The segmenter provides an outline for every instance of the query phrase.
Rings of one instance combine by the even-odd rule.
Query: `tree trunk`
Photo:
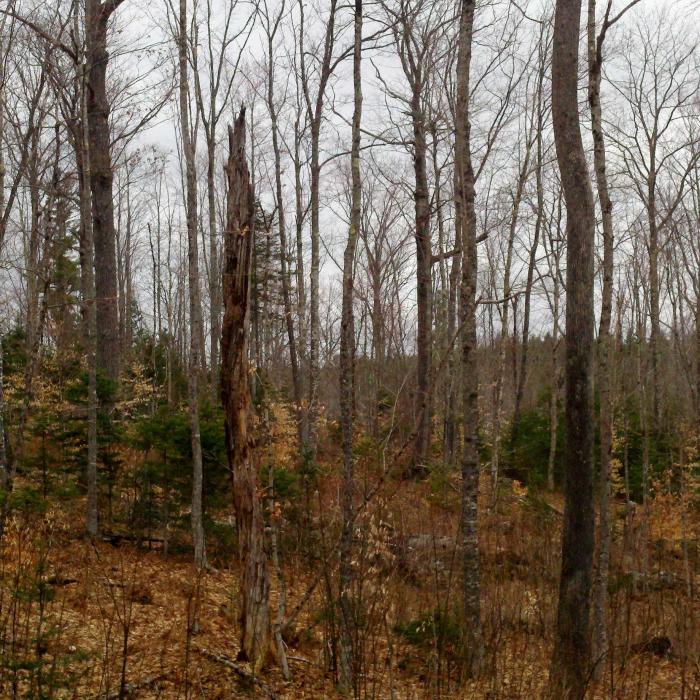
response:
[[[602,48],[608,21],[607,12],[604,26],[600,35],[596,38],[596,0],[588,0],[588,97],[591,113],[594,150],[594,164],[599,202],[602,214],[603,232],[603,285],[598,337],[598,381],[600,405],[599,424],[600,439],[598,548],[594,583],[592,635],[592,649],[596,675],[600,675],[607,650],[607,626],[608,580],[611,538],[610,511],[610,470],[612,450],[613,428],[611,359],[612,355],[611,319],[612,313],[614,239],[611,202],[606,169],[606,157],[601,108]]]
[[[273,45],[274,33],[268,34],[267,104],[268,110],[270,115],[272,144],[274,157],[275,177],[275,193],[278,216],[278,227],[280,243],[280,263],[283,306],[288,340],[294,401],[297,414],[297,426],[300,442],[303,442],[302,417],[302,392],[292,305],[291,290],[291,277],[288,267],[288,248],[286,220],[283,197],[281,149],[279,143],[279,133],[277,109],[274,102],[274,64]]]
[[[224,314],[222,330],[222,362],[221,379],[228,462],[233,478],[233,491],[236,520],[243,565],[243,578],[241,588],[241,649],[239,657],[250,661],[256,674],[264,664],[270,648],[269,585],[268,559],[264,546],[264,524],[257,472],[249,431],[251,403],[247,341],[250,311],[250,294],[255,216],[254,196],[245,155],[245,110],[241,109],[233,129],[229,129],[229,156],[226,171],[228,181],[227,214],[224,247],[224,267],[223,288]]]
[[[562,377],[559,359],[559,348],[560,342],[559,328],[561,283],[560,279],[562,203],[562,196],[558,193],[553,210],[556,209],[555,232],[552,236],[552,221],[548,226],[548,236],[550,247],[548,254],[550,274],[553,280],[552,303],[553,326],[552,333],[552,347],[551,356],[552,378],[550,402],[550,442],[548,458],[547,487],[550,492],[554,492],[555,484],[555,468],[559,426],[559,402]]]
[[[303,224],[305,216],[303,201],[303,196],[301,144],[302,134],[300,126],[301,116],[298,112],[294,127],[294,159],[295,223],[295,261],[296,303],[298,330],[298,351],[300,395],[305,396],[306,384],[304,369],[308,363],[307,343],[305,273],[303,243]],[[302,406],[300,411],[299,422],[300,449],[303,451],[308,439],[308,410]]]
[[[27,171],[27,183],[29,192],[30,214],[29,240],[25,257],[26,277],[26,317],[25,322],[26,346],[28,357],[34,344],[36,334],[39,311],[39,283],[41,279],[38,268],[41,242],[40,221],[41,217],[40,204],[39,181],[38,134],[35,132],[32,138],[29,161]]]
[[[559,407],[559,393],[560,377],[558,353],[559,346],[558,327],[558,318],[555,316],[552,341],[552,366],[553,372],[549,411],[550,435],[550,440],[548,456],[547,481],[547,487],[550,492],[554,491],[555,484],[554,475],[558,439]],[[554,308],[558,317],[559,303],[559,297],[558,282],[555,282],[554,301]]]
[[[658,267],[659,253],[659,235],[656,211],[655,186],[655,177],[653,172],[649,178],[647,214],[649,229],[649,285],[650,319],[651,330],[650,335],[651,368],[652,378],[652,420],[651,430],[654,434],[659,430],[660,412],[660,349],[661,332],[660,321],[660,287]]]
[[[313,120],[311,128],[311,181],[310,186],[311,208],[311,254],[309,291],[310,295],[309,340],[308,413],[308,422],[306,435],[307,443],[304,447],[305,458],[311,462],[315,461],[317,446],[317,426],[319,410],[318,395],[320,376],[320,298],[319,293],[320,255],[320,159],[319,155],[320,121]]]
[[[458,371],[458,359],[456,353],[450,348],[448,362],[448,379],[445,409],[444,446],[444,461],[447,466],[455,464],[457,438],[458,434],[457,425],[457,406],[458,402],[455,377]],[[453,259],[449,276],[449,294],[447,304],[447,332],[448,342],[452,343],[455,338],[457,326],[458,289],[460,285],[461,271],[461,255],[456,255]],[[461,230],[459,221],[455,219],[455,245],[461,241]]]
[[[221,275],[217,237],[216,212],[216,198],[214,173],[215,165],[215,143],[214,134],[209,134],[207,140],[207,195],[209,224],[210,266],[210,356],[211,378],[211,391],[214,398],[218,396],[220,391],[219,382],[219,375],[220,367],[219,354],[221,334]]]
[[[472,165],[470,143],[470,72],[475,2],[471,0],[463,0],[460,21],[456,81],[455,132],[455,205],[462,250],[462,273],[460,291],[460,304],[464,443],[461,464],[462,489],[461,494],[460,535],[462,550],[462,571],[463,579],[462,598],[464,619],[463,652],[466,671],[471,677],[480,671],[483,654],[480,596],[480,574],[477,517],[479,478],[478,447],[478,398],[476,310],[477,260],[475,196],[475,178]]]
[[[98,404],[96,376],[97,372],[97,306],[95,296],[93,221],[91,217],[90,164],[90,149],[86,127],[87,119],[85,80],[81,77],[81,93],[82,119],[79,131],[80,141],[76,146],[80,149],[79,160],[79,179],[81,241],[81,282],[83,302],[83,311],[84,335],[87,353],[88,380],[87,425],[88,429],[86,478],[87,486],[86,530],[89,537],[94,540],[99,533],[98,477],[97,466],[97,412]]]
[[[91,194],[91,155],[88,126],[89,120],[88,106],[89,72],[87,57],[80,54],[75,64],[75,81],[80,103],[80,119],[73,133],[77,167],[80,210],[80,256],[83,335],[86,348],[88,376],[87,419],[87,454],[86,477],[87,490],[86,531],[89,538],[95,539],[99,533],[98,473],[97,468],[97,411],[98,407],[97,386],[97,309],[95,286],[94,248]],[[77,11],[75,12],[73,29],[77,37],[79,32]]]
[[[371,322],[373,361],[374,396],[371,419],[372,420],[371,429],[373,437],[378,440],[380,436],[381,426],[381,409],[384,393],[385,333],[383,314],[383,305],[382,272],[379,265],[379,261],[381,254],[381,246],[375,242],[375,256],[372,260],[370,271],[371,299]],[[369,243],[365,238],[365,245],[369,250]]]
[[[416,342],[417,348],[417,387],[415,403],[415,410],[417,422],[413,458],[413,469],[417,472],[427,467],[431,438],[432,413],[431,406],[432,310],[432,253],[430,227],[430,205],[427,172],[427,149],[425,119],[422,104],[422,80],[412,86],[411,115],[413,129],[414,149],[413,158],[415,182],[414,194],[415,210],[416,274],[417,334]]]
[[[199,385],[203,331],[199,276],[197,229],[197,192],[194,136],[190,131],[189,108],[189,90],[187,56],[187,0],[180,0],[178,45],[179,65],[179,103],[182,141],[185,160],[186,194],[186,214],[188,249],[188,284],[190,327],[190,341],[188,371],[188,411],[190,424],[193,471],[191,519],[195,565],[206,566],[206,557],[202,507],[203,471],[199,414]]]
[[[0,491],[0,542],[3,538],[6,521],[10,485],[10,475],[7,457],[7,451],[5,427],[4,361],[3,346],[3,332],[4,328],[0,327]],[[4,151],[5,120],[4,109],[4,94],[0,94],[0,254],[2,254],[6,229],[5,218],[5,187],[6,169]],[[4,68],[0,63],[0,86],[4,87],[6,78]],[[6,18],[3,17],[0,24],[0,29],[5,30]]]
[[[562,546],[562,560],[555,644],[550,679],[552,697],[582,699],[586,689],[590,659],[589,620],[594,521],[593,500],[593,407],[592,384],[593,336],[593,273],[594,207],[592,190],[581,136],[577,94],[581,0],[557,0],[553,41],[552,82],[552,106],[555,142],[567,211],[566,352],[566,478],[564,528]]]
[[[340,352],[340,405],[344,470],[341,494],[341,511],[342,523],[339,554],[340,568],[340,606],[342,619],[340,653],[340,688],[345,694],[353,691],[357,696],[357,674],[354,644],[355,626],[353,606],[351,602],[353,577],[354,489],[353,420],[353,406],[354,348],[355,342],[353,309],[355,256],[361,221],[361,179],[360,162],[362,95],[361,73],[362,25],[362,0],[355,0],[354,17],[353,79],[354,95],[354,107],[352,123],[351,166],[352,185],[350,226],[344,255]]]
[[[111,138],[109,122],[110,107],[106,87],[106,74],[108,61],[107,42],[108,22],[114,10],[124,0],[86,0],[85,22],[86,26],[86,55],[88,67],[87,104],[88,126],[90,149],[90,174],[95,260],[95,285],[97,312],[97,365],[109,380],[117,381],[120,370],[120,349],[118,299],[113,198],[113,174],[111,158]]]
[[[335,37],[335,24],[337,0],[330,0],[329,17],[325,28],[324,47],[320,70],[318,92],[313,106],[309,93],[308,78],[305,67],[305,53],[302,41],[300,48],[300,58],[302,73],[302,82],[310,125],[310,202],[311,224],[311,255],[309,291],[310,311],[309,325],[308,400],[306,425],[304,430],[306,442],[302,447],[303,458],[312,462],[315,460],[317,448],[317,425],[319,413],[320,351],[320,220],[320,183],[321,179],[320,138],[326,87],[332,71],[332,62]],[[304,32],[304,24],[300,24],[300,37],[303,41]],[[303,22],[303,2],[300,2],[301,20]]]

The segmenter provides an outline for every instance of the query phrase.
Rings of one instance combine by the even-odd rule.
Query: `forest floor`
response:
[[[0,565],[1,696],[36,698],[335,698],[324,606],[323,585],[319,585],[298,619],[297,632],[288,649],[292,680],[286,683],[274,664],[254,680],[245,664],[237,661],[237,566],[213,568],[198,576],[186,557],[137,547],[132,543],[86,543],[80,536],[80,527],[65,508],[54,507],[45,512],[12,520],[4,539]],[[361,595],[368,611],[361,641],[364,653],[362,698],[477,698],[487,700],[543,697],[554,628],[561,502],[557,496],[534,497],[516,485],[503,495],[496,509],[482,508],[481,529],[485,672],[483,678],[458,684],[451,644],[454,634],[448,614],[426,615],[426,611],[447,611],[458,596],[448,552],[455,525],[449,486],[442,502],[436,503],[434,490],[420,483],[402,485],[401,496],[383,498],[381,519],[363,522],[365,550]],[[700,698],[699,635],[696,563],[677,530],[698,532],[696,523],[680,517],[672,499],[655,499],[650,518],[651,571],[640,583],[634,571],[638,563],[618,543],[635,535],[623,530],[623,505],[618,503],[615,521],[618,545],[613,553],[610,609],[613,649],[595,698]],[[315,578],[299,567],[285,567],[289,610]],[[392,523],[389,529],[374,526],[379,521]]]

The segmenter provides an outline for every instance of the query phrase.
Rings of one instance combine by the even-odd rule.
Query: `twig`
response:
[[[309,664],[309,665],[313,663],[312,661],[303,657],[293,656],[288,656],[287,658],[292,661],[295,661],[307,664]]]

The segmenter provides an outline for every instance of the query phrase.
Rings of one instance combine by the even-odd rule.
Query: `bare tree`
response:
[[[354,652],[354,613],[351,601],[353,577],[354,497],[355,486],[354,477],[353,435],[355,330],[354,325],[353,303],[355,279],[355,258],[361,223],[361,199],[362,191],[360,154],[361,140],[362,90],[361,66],[362,52],[362,0],[355,0],[354,15],[353,81],[354,107],[352,122],[351,170],[352,183],[350,226],[343,261],[343,282],[340,351],[340,400],[344,471],[341,499],[342,529],[340,544],[340,604],[342,617],[340,662],[341,670],[340,686],[343,691],[358,694]]]
[[[323,36],[323,43],[318,70],[316,96],[312,98],[310,70],[305,45],[304,2],[300,0],[299,59],[302,87],[310,129],[311,150],[310,163],[310,178],[311,258],[309,292],[310,313],[309,326],[309,376],[307,413],[304,418],[302,453],[305,459],[315,460],[317,444],[318,394],[320,375],[320,294],[319,290],[320,270],[320,195],[321,173],[320,145],[321,129],[328,83],[340,59],[335,55],[337,0],[330,0]]]
[[[547,487],[550,492],[555,489],[555,468],[559,428],[559,411],[561,388],[560,348],[561,338],[560,327],[562,282],[561,277],[561,260],[563,252],[562,237],[562,197],[558,194],[552,207],[552,214],[545,239],[545,254],[547,258],[552,285],[551,295],[547,294],[552,314],[551,363],[552,372],[551,389],[549,404],[549,421],[550,441],[548,454],[547,477]]]
[[[87,62],[84,58],[76,63],[77,80],[79,88],[81,115],[80,124],[77,130],[76,152],[78,156],[80,182],[79,183],[81,240],[81,281],[83,301],[84,333],[87,349],[88,375],[88,424],[87,455],[87,494],[86,529],[89,536],[93,539],[97,537],[99,530],[98,477],[97,464],[97,410],[98,406],[97,387],[98,348],[97,339],[97,311],[94,266],[95,249],[91,213],[92,194],[90,189],[91,175],[91,154],[88,130],[86,126],[89,122],[87,103]],[[74,8],[76,26],[78,15],[77,8]]]
[[[462,485],[461,490],[460,535],[462,550],[462,599],[464,619],[464,633],[463,651],[467,672],[472,676],[480,670],[483,655],[483,645],[481,621],[479,552],[477,523],[479,472],[477,438],[478,430],[478,379],[476,369],[477,332],[476,328],[477,246],[475,200],[475,182],[470,143],[470,76],[475,4],[474,0],[463,0],[460,17],[456,82],[455,127],[455,180],[454,184],[456,221],[462,253],[460,300],[463,412],[463,448],[461,464]]]
[[[393,88],[385,84],[388,94],[403,103],[410,117],[411,136],[408,142],[413,160],[414,182],[414,214],[416,257],[416,305],[417,309],[416,354],[416,379],[415,414],[417,423],[413,453],[413,471],[426,468],[432,432],[432,350],[433,300],[431,210],[428,169],[428,135],[427,110],[428,88],[432,70],[436,69],[436,57],[440,38],[445,31],[446,11],[443,4],[417,0],[394,5],[385,1],[382,5],[408,87],[408,95],[402,95]]]
[[[199,411],[199,382],[201,367],[203,334],[199,274],[197,231],[197,192],[195,150],[195,135],[190,126],[190,113],[187,45],[187,0],[180,0],[178,20],[179,97],[180,129],[185,162],[186,196],[186,215],[188,250],[188,280],[190,335],[188,374],[188,410],[190,423],[193,470],[191,519],[195,562],[197,566],[205,566],[206,557],[202,510],[203,471]]]
[[[593,349],[593,249],[595,229],[594,204],[590,178],[581,135],[577,93],[581,0],[557,0],[553,40],[552,77],[552,107],[555,142],[567,213],[566,348],[566,473],[564,526],[556,635],[550,680],[552,697],[579,699],[585,694],[590,662],[589,617],[594,536],[593,486],[593,402],[592,379]]]
[[[533,147],[536,143],[540,125],[537,119],[537,103],[535,99],[531,111],[526,106],[524,115],[525,137],[524,152],[519,166],[515,190],[512,194],[512,201],[509,222],[503,282],[503,302],[500,317],[501,324],[499,358],[495,386],[493,412],[493,442],[491,464],[491,478],[492,502],[496,503],[500,463],[501,423],[503,408],[503,391],[509,328],[509,311],[513,298],[511,276],[514,247],[523,196],[531,170],[531,160]]]
[[[610,487],[613,432],[612,377],[611,371],[612,349],[611,321],[613,297],[614,251],[613,208],[607,174],[606,161],[606,152],[601,103],[601,89],[604,41],[609,30],[638,0],[628,3],[618,15],[611,16],[612,0],[608,1],[600,31],[596,36],[596,0],[588,0],[587,40],[588,46],[588,100],[591,113],[591,125],[594,147],[594,164],[599,204],[602,214],[603,246],[603,278],[601,308],[598,332],[598,355],[597,376],[600,398],[600,413],[599,516],[597,562],[594,584],[593,617],[593,658],[597,669],[601,668],[601,661],[607,652],[607,630],[608,578],[611,534],[610,527]]]
[[[228,3],[223,14],[223,27],[218,31],[214,21],[220,15],[215,10],[212,0],[205,0],[205,41],[200,43],[205,47],[204,69],[206,80],[202,80],[200,73],[199,28],[190,39],[197,109],[202,124],[206,146],[207,161],[206,168],[209,256],[210,326],[210,359],[212,396],[216,397],[219,393],[219,350],[221,334],[221,310],[222,304],[220,282],[221,268],[220,263],[217,225],[215,172],[216,164],[215,152],[218,128],[221,117],[228,105],[239,65],[253,25],[254,12],[238,28],[236,10],[240,8],[237,0]],[[236,49],[235,60],[230,60],[230,52]]]
[[[277,14],[271,18],[266,4],[259,10],[264,18],[267,41],[267,79],[266,102],[271,122],[271,136],[274,159],[274,186],[280,244],[280,257],[281,279],[286,329],[287,333],[294,397],[297,413],[297,420],[300,442],[304,440],[302,412],[302,382],[292,304],[291,275],[288,269],[289,245],[287,235],[287,219],[283,195],[282,172],[282,152],[280,144],[278,115],[279,108],[275,100],[275,67],[274,42],[285,11],[285,2],[282,2]]]

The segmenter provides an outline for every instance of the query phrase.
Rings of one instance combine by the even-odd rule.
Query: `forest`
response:
[[[0,697],[68,700],[284,698],[379,700],[700,700],[700,2],[693,0],[61,0],[0,0]]]

